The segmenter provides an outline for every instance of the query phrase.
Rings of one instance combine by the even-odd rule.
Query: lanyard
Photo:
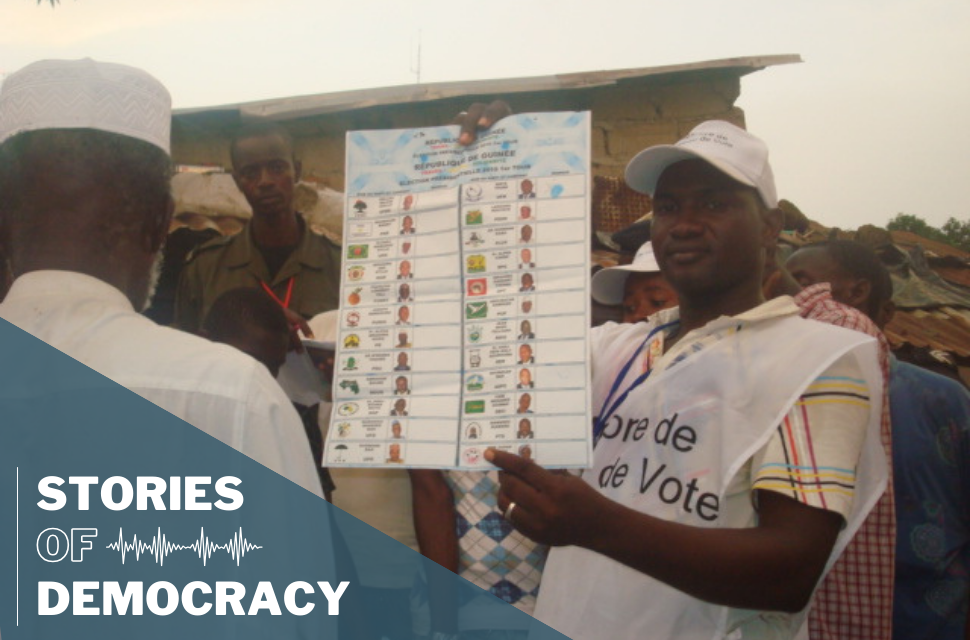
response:
[[[285,309],[288,309],[291,301],[292,294],[295,276],[291,276],[287,285],[287,289],[284,300],[280,300],[265,281],[259,280],[262,287],[279,305]]]
[[[651,342],[655,335],[680,323],[678,319],[655,328],[649,334],[620,371],[613,383],[609,393],[603,403],[600,414],[596,420],[593,431],[594,447],[600,438],[608,420],[616,410],[626,399],[631,392],[648,378],[652,371],[652,367],[636,378],[618,398],[611,405],[610,403],[629,371],[640,354]]]

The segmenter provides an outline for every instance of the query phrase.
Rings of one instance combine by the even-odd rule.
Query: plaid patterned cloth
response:
[[[497,503],[498,487],[498,472],[447,471],[444,475],[455,497],[459,551],[459,575],[503,600],[530,614],[534,609],[540,581],[548,550],[546,546],[537,544],[514,529],[498,511]]]
[[[896,519],[892,477],[892,441],[888,400],[889,346],[884,336],[870,319],[858,310],[837,302],[832,298],[830,284],[823,283],[809,286],[794,298],[803,317],[866,333],[880,341],[880,366],[884,380],[883,408],[881,424],[881,437],[889,465],[889,484],[883,496],[877,503],[859,531],[818,588],[809,615],[809,635],[813,640],[887,640],[891,638],[895,552]]]

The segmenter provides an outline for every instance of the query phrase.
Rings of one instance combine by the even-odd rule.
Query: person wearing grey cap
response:
[[[505,471],[497,503],[507,520],[530,539],[554,545],[544,572],[535,616],[575,640],[611,637],[700,639],[729,638],[793,638],[803,634],[806,611],[817,583],[838,556],[886,486],[887,471],[878,436],[879,404],[881,385],[874,340],[861,334],[802,319],[790,297],[765,302],[761,286],[766,254],[774,249],[781,222],[766,144],[729,122],[703,122],[676,144],[650,147],[627,165],[626,183],[654,199],[652,242],[661,270],[679,296],[680,306],[634,324],[608,324],[594,329],[591,337],[594,461],[581,477],[554,474],[521,457],[491,449],[484,456]]]
[[[613,306],[622,305],[622,322],[626,323],[639,322],[660,311],[677,305],[677,294],[663,276],[654,254],[652,245],[648,242],[640,247],[631,263],[602,269],[595,274],[591,281],[591,293],[594,300],[602,305]]]
[[[158,325],[138,313],[149,303],[173,207],[170,191],[170,142],[171,100],[165,87],[148,73],[132,67],[83,59],[38,61],[9,76],[0,88],[0,234],[15,280],[0,309],[3,318],[319,496],[321,490],[299,416],[264,366],[233,348]]]

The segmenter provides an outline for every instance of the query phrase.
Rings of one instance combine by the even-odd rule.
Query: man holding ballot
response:
[[[534,540],[554,545],[543,575],[536,617],[576,640],[599,638],[790,638],[798,635],[815,586],[843,549],[886,486],[886,466],[878,438],[881,385],[874,340],[858,333],[802,319],[790,297],[765,302],[761,286],[766,253],[774,250],[781,219],[767,148],[761,140],[726,122],[704,122],[676,144],[651,147],[631,160],[625,176],[631,187],[653,197],[652,244],[662,271],[680,297],[680,305],[636,324],[608,324],[593,330],[591,343],[595,452],[593,466],[578,477],[550,472],[521,457],[490,449],[485,457],[503,469],[498,507],[515,527]]]

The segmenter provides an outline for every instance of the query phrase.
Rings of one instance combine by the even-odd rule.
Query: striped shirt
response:
[[[844,517],[850,513],[854,491],[858,456],[865,438],[865,429],[859,427],[868,421],[869,403],[868,390],[859,367],[851,356],[839,359],[810,384],[792,407],[769,441],[735,477],[727,491],[727,496],[748,496],[752,489],[772,490],[791,497],[806,505],[837,512]],[[740,327],[683,340],[672,347],[662,367],[671,368],[714,341],[729,336]],[[641,367],[644,371],[654,367],[664,352],[665,335],[661,331],[644,351]],[[785,304],[780,301],[773,301],[763,308],[765,314],[772,303]]]
[[[767,446],[754,456],[751,463],[752,485],[754,489],[775,491],[810,506],[836,512],[846,517],[850,511],[855,488],[857,458],[866,432],[849,426],[865,423],[869,410],[868,389],[854,361],[844,358],[836,362],[808,387],[785,417]]]

